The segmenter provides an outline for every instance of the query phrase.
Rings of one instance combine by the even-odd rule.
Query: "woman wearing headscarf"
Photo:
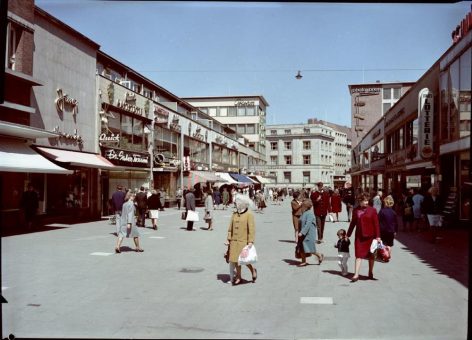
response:
[[[246,245],[250,247],[253,246],[255,238],[255,229],[254,216],[249,208],[252,202],[249,197],[242,195],[237,195],[235,203],[236,203],[236,209],[232,216],[227,235],[227,242],[229,245],[229,253],[230,275],[231,281],[233,285],[238,285],[241,281],[241,267],[238,263],[238,259],[241,252]],[[252,264],[248,264],[247,266],[251,272],[252,276],[252,282],[255,282],[257,278],[257,271]],[[236,267],[236,276],[233,281],[234,269]]]
[[[295,241],[296,243],[298,239],[299,227],[300,227],[299,222],[300,217],[303,213],[302,208],[303,195],[301,195],[299,191],[295,191],[293,194],[293,199],[291,203],[292,213],[292,220],[295,233]]]
[[[136,246],[136,252],[143,252],[143,249],[140,248],[139,242],[139,238],[140,234],[136,224],[136,220],[135,213],[136,208],[134,202],[135,194],[131,192],[127,192],[125,199],[125,203],[123,204],[121,217],[120,220],[121,224],[115,249],[115,253],[121,253],[120,247],[124,237],[133,237],[134,242]]]
[[[317,230],[316,227],[316,221],[314,213],[312,209],[313,205],[310,199],[305,199],[302,204],[302,210],[303,212],[300,218],[300,230],[298,234],[298,240],[301,244],[302,248],[300,252],[301,262],[298,266],[301,267],[307,266],[306,258],[314,254],[318,259],[320,265],[324,259],[324,255],[317,252],[315,243]]]
[[[348,239],[356,228],[355,237],[355,273],[351,281],[352,282],[358,281],[360,268],[363,259],[367,259],[369,262],[369,279],[373,279],[374,255],[369,251],[373,240],[376,239],[380,242],[380,232],[378,216],[376,209],[370,206],[369,205],[369,198],[368,194],[359,194],[359,206],[354,209],[351,222],[347,234]]]

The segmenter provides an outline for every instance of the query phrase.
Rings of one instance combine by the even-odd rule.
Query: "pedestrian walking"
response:
[[[392,196],[388,195],[384,200],[384,207],[380,210],[379,214],[380,236],[382,240],[383,244],[392,247],[394,244],[394,240],[395,236],[398,231],[398,224],[397,215],[393,208],[395,202]]]
[[[213,212],[214,208],[212,191],[208,190],[204,195],[205,214],[204,217],[205,222],[209,224],[207,230],[213,230],[212,221],[213,223]]]
[[[215,209],[218,209],[220,206],[222,202],[221,196],[221,192],[217,189],[216,188],[213,192],[213,200]]]
[[[369,270],[368,277],[373,280],[374,257],[370,250],[372,242],[375,239],[380,242],[380,232],[378,216],[376,209],[370,206],[369,205],[369,198],[367,194],[361,194],[359,197],[359,206],[354,209],[353,213],[353,217],[347,232],[347,237],[351,236],[355,227],[355,240],[354,244],[355,248],[355,273],[351,281],[352,282],[358,281],[361,264],[363,259],[367,259],[369,262]]]
[[[323,254],[317,252],[315,243],[316,239],[316,219],[314,214],[312,210],[312,203],[310,199],[305,199],[302,204],[302,208],[303,212],[300,218],[300,230],[298,234],[298,245],[300,250],[299,252],[301,259],[301,263],[297,266],[302,267],[309,265],[305,259],[313,254],[318,258],[318,262],[319,266],[323,262],[324,256]]]
[[[373,206],[376,210],[378,214],[379,213],[381,208],[382,208],[383,192],[380,190],[378,190],[376,194],[373,198],[372,200]]]
[[[181,207],[181,204],[183,193],[181,188],[179,187],[178,187],[175,194],[177,207],[179,211]]]
[[[160,202],[161,204],[160,211],[164,211],[165,206],[166,192],[163,187],[162,189],[161,187],[160,192]]]
[[[413,212],[413,226],[412,224],[413,230],[419,232],[423,230],[422,224],[424,216],[422,210],[422,206],[424,199],[424,197],[420,192],[418,188],[413,188],[414,193],[412,197],[413,204],[412,208]]]
[[[434,244],[437,240],[438,229],[442,226],[442,222],[443,218],[442,215],[444,204],[442,199],[439,195],[439,191],[437,187],[431,186],[423,202],[423,210],[424,214],[426,214],[430,228],[431,233],[432,237],[431,240]]]
[[[298,190],[293,193],[293,200],[291,201],[292,215],[292,219],[295,235],[295,242],[297,242],[298,238],[298,234],[300,230],[300,227],[299,220],[303,212],[302,207],[303,197]]]
[[[265,198],[262,192],[261,193],[260,189],[256,195],[258,204],[257,207],[257,208],[260,213],[264,213],[263,209],[267,207],[267,206]]]
[[[39,206],[39,196],[34,187],[32,183],[29,183],[26,191],[22,195],[20,205],[23,210],[25,221],[26,227],[28,230],[33,229],[36,223],[36,217],[38,212]]]
[[[147,204],[149,211],[149,217],[151,218],[152,224],[152,228],[155,230],[159,229],[158,228],[157,224],[159,216],[159,210],[161,206],[160,198],[158,192],[154,188],[151,192],[151,196],[147,199]]]
[[[147,208],[147,196],[145,190],[145,189],[142,185],[139,192],[135,195],[135,197],[138,213],[138,220],[137,225],[141,227],[145,227],[145,223]]]
[[[345,229],[339,229],[337,233],[338,239],[337,243],[333,246],[338,249],[338,265],[340,266],[341,270],[341,275],[345,277],[348,273],[348,259],[350,258],[350,254],[349,250],[350,242],[349,238],[347,238],[347,234]]]
[[[254,219],[254,215],[249,208],[251,204],[249,197],[241,195],[236,196],[236,210],[232,215],[227,234],[227,244],[229,244],[229,253],[230,275],[231,281],[233,285],[239,285],[242,279],[241,274],[241,265],[238,265],[238,259],[241,252],[245,246],[253,246],[255,239],[255,231],[256,231]],[[257,278],[257,270],[253,265],[249,264],[247,266],[251,272],[252,276],[252,282],[255,282]],[[234,267],[236,270],[236,275],[234,278]]]
[[[115,248],[115,253],[121,253],[121,245],[124,237],[128,238],[132,237],[136,247],[135,250],[137,252],[143,252],[144,250],[140,247],[139,240],[140,234],[136,224],[136,219],[135,215],[136,209],[134,202],[136,195],[131,192],[127,192],[125,199],[125,203],[123,204],[120,225],[120,229],[117,240]]]
[[[117,185],[117,191],[114,192],[111,199],[114,212],[115,216],[115,220],[116,230],[117,235],[119,234],[120,226],[120,221],[122,209],[122,207],[124,203],[126,194],[121,185]]]
[[[314,213],[316,218],[316,222],[318,234],[318,243],[323,243],[323,237],[325,225],[326,216],[327,216],[330,204],[330,196],[327,190],[323,186],[323,182],[317,182],[317,190],[313,191],[310,197],[313,205]]]
[[[191,211],[196,211],[196,202],[194,193],[195,189],[194,188],[190,188],[185,197],[186,212]],[[187,231],[194,231],[193,224],[194,226],[194,221],[187,221]]]
[[[411,187],[408,192],[406,192],[404,200],[403,222],[404,227],[403,231],[407,232],[409,231],[413,231],[413,224],[414,220],[413,207],[414,203],[412,198],[413,196],[413,190]]]
[[[336,218],[336,222],[339,222],[339,213],[340,213],[342,209],[341,196],[338,189],[335,189],[331,196],[330,201],[330,208],[329,212],[332,214],[335,214]],[[333,223],[335,222],[334,219],[334,215],[333,218]]]
[[[343,193],[343,203],[345,204],[346,208],[347,217],[347,221],[350,222],[352,217],[352,212],[354,207],[355,201],[355,197],[354,190],[352,186],[346,188]]]
[[[226,187],[225,188],[224,186],[222,195],[223,197],[223,208],[224,210],[228,207],[229,203],[229,193]]]

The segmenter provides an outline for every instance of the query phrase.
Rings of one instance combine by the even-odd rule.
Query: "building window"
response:
[[[308,128],[304,128],[304,132],[303,130],[304,134],[310,134],[310,129]]]
[[[277,165],[277,156],[270,156],[270,164],[273,165]]]
[[[291,172],[284,172],[284,183],[291,183]]]
[[[471,75],[471,71],[472,59],[471,54],[472,49],[470,47],[460,58],[460,80],[459,103],[459,130],[460,138],[470,135],[471,123],[471,82],[472,84]]]
[[[235,107],[229,107],[228,116],[236,116],[237,112],[237,108]]]
[[[253,124],[247,124],[246,127],[246,134],[253,134],[257,133],[255,131],[255,125]]]
[[[401,88],[393,88],[393,99],[398,100],[400,98],[401,94]]]
[[[246,110],[246,115],[249,116],[255,116],[255,107],[247,107]]]
[[[215,117],[217,114],[217,108],[215,107],[212,107],[208,108],[208,114],[213,117]]]
[[[270,130],[271,135],[277,135],[277,130]]]
[[[277,150],[277,144],[279,143],[275,142],[270,142],[271,150]]]
[[[21,36],[21,32],[17,26],[10,22],[7,29],[7,49],[6,53],[7,58],[6,61],[6,65],[9,69],[16,70],[16,54],[20,40]]]
[[[391,108],[392,104],[390,103],[385,103],[381,104],[383,105],[383,114],[384,116],[386,112]]]
[[[241,134],[245,134],[246,132],[245,125],[243,124],[238,124],[237,127],[237,133]]]
[[[288,135],[291,134],[291,130],[289,129],[285,129],[284,132],[284,134]]]
[[[285,150],[291,150],[291,142],[284,142],[284,146]]]
[[[383,99],[386,100],[390,100],[392,96],[391,90],[393,89],[389,88],[383,88]]]
[[[303,184],[305,185],[311,183],[310,172],[308,171],[304,171],[303,174]]]
[[[311,141],[303,141],[303,149],[306,150],[310,150],[311,148]]]
[[[290,156],[284,156],[285,162],[285,164],[290,165],[292,164],[292,157]]]
[[[224,117],[228,116],[228,108],[226,107],[221,107],[220,106],[218,115]]]
[[[246,111],[245,107],[238,107],[237,110],[237,116],[246,116]]]
[[[311,163],[311,156],[309,155],[303,155],[303,164],[306,165],[310,165]]]

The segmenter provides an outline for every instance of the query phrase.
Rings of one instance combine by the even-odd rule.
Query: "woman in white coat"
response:
[[[121,253],[120,247],[124,237],[133,237],[134,242],[136,247],[135,252],[143,252],[144,250],[140,248],[139,242],[139,238],[140,234],[136,224],[135,210],[136,208],[134,202],[135,194],[131,192],[128,192],[125,197],[125,203],[123,204],[121,217],[120,222],[120,228],[116,245],[115,249],[115,253]]]

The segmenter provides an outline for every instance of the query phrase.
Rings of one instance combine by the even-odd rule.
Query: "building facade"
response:
[[[349,90],[351,97],[351,142],[353,147],[357,145],[363,137],[370,129],[399,99],[415,82],[389,82],[382,83],[378,80],[376,83],[360,84],[355,84],[349,85]]]
[[[438,187],[442,196],[447,202],[444,212],[465,222],[470,218],[470,189],[467,183],[471,182],[470,173],[470,154],[471,78],[472,15],[470,11],[460,26],[459,36],[456,35],[452,45],[410,89],[385,114],[365,135],[357,146],[353,148],[351,173],[355,187],[361,190],[370,190],[380,188],[398,195],[409,188],[417,188],[424,192],[432,186]]]
[[[279,125],[267,125],[267,164],[264,168],[269,176],[277,178],[271,186],[281,186],[295,188],[299,188],[307,186],[313,186],[314,183],[321,181],[328,186],[334,187],[336,156],[336,152],[337,148],[335,143],[337,131],[328,126],[319,124],[283,124]],[[344,140],[348,139],[345,134]]]
[[[265,163],[266,145],[266,127],[266,110],[269,105],[263,96],[257,96],[197,97],[182,98],[222,124],[227,125],[247,140],[247,145],[255,151],[259,153],[261,157],[252,160],[249,166],[258,166]]]

